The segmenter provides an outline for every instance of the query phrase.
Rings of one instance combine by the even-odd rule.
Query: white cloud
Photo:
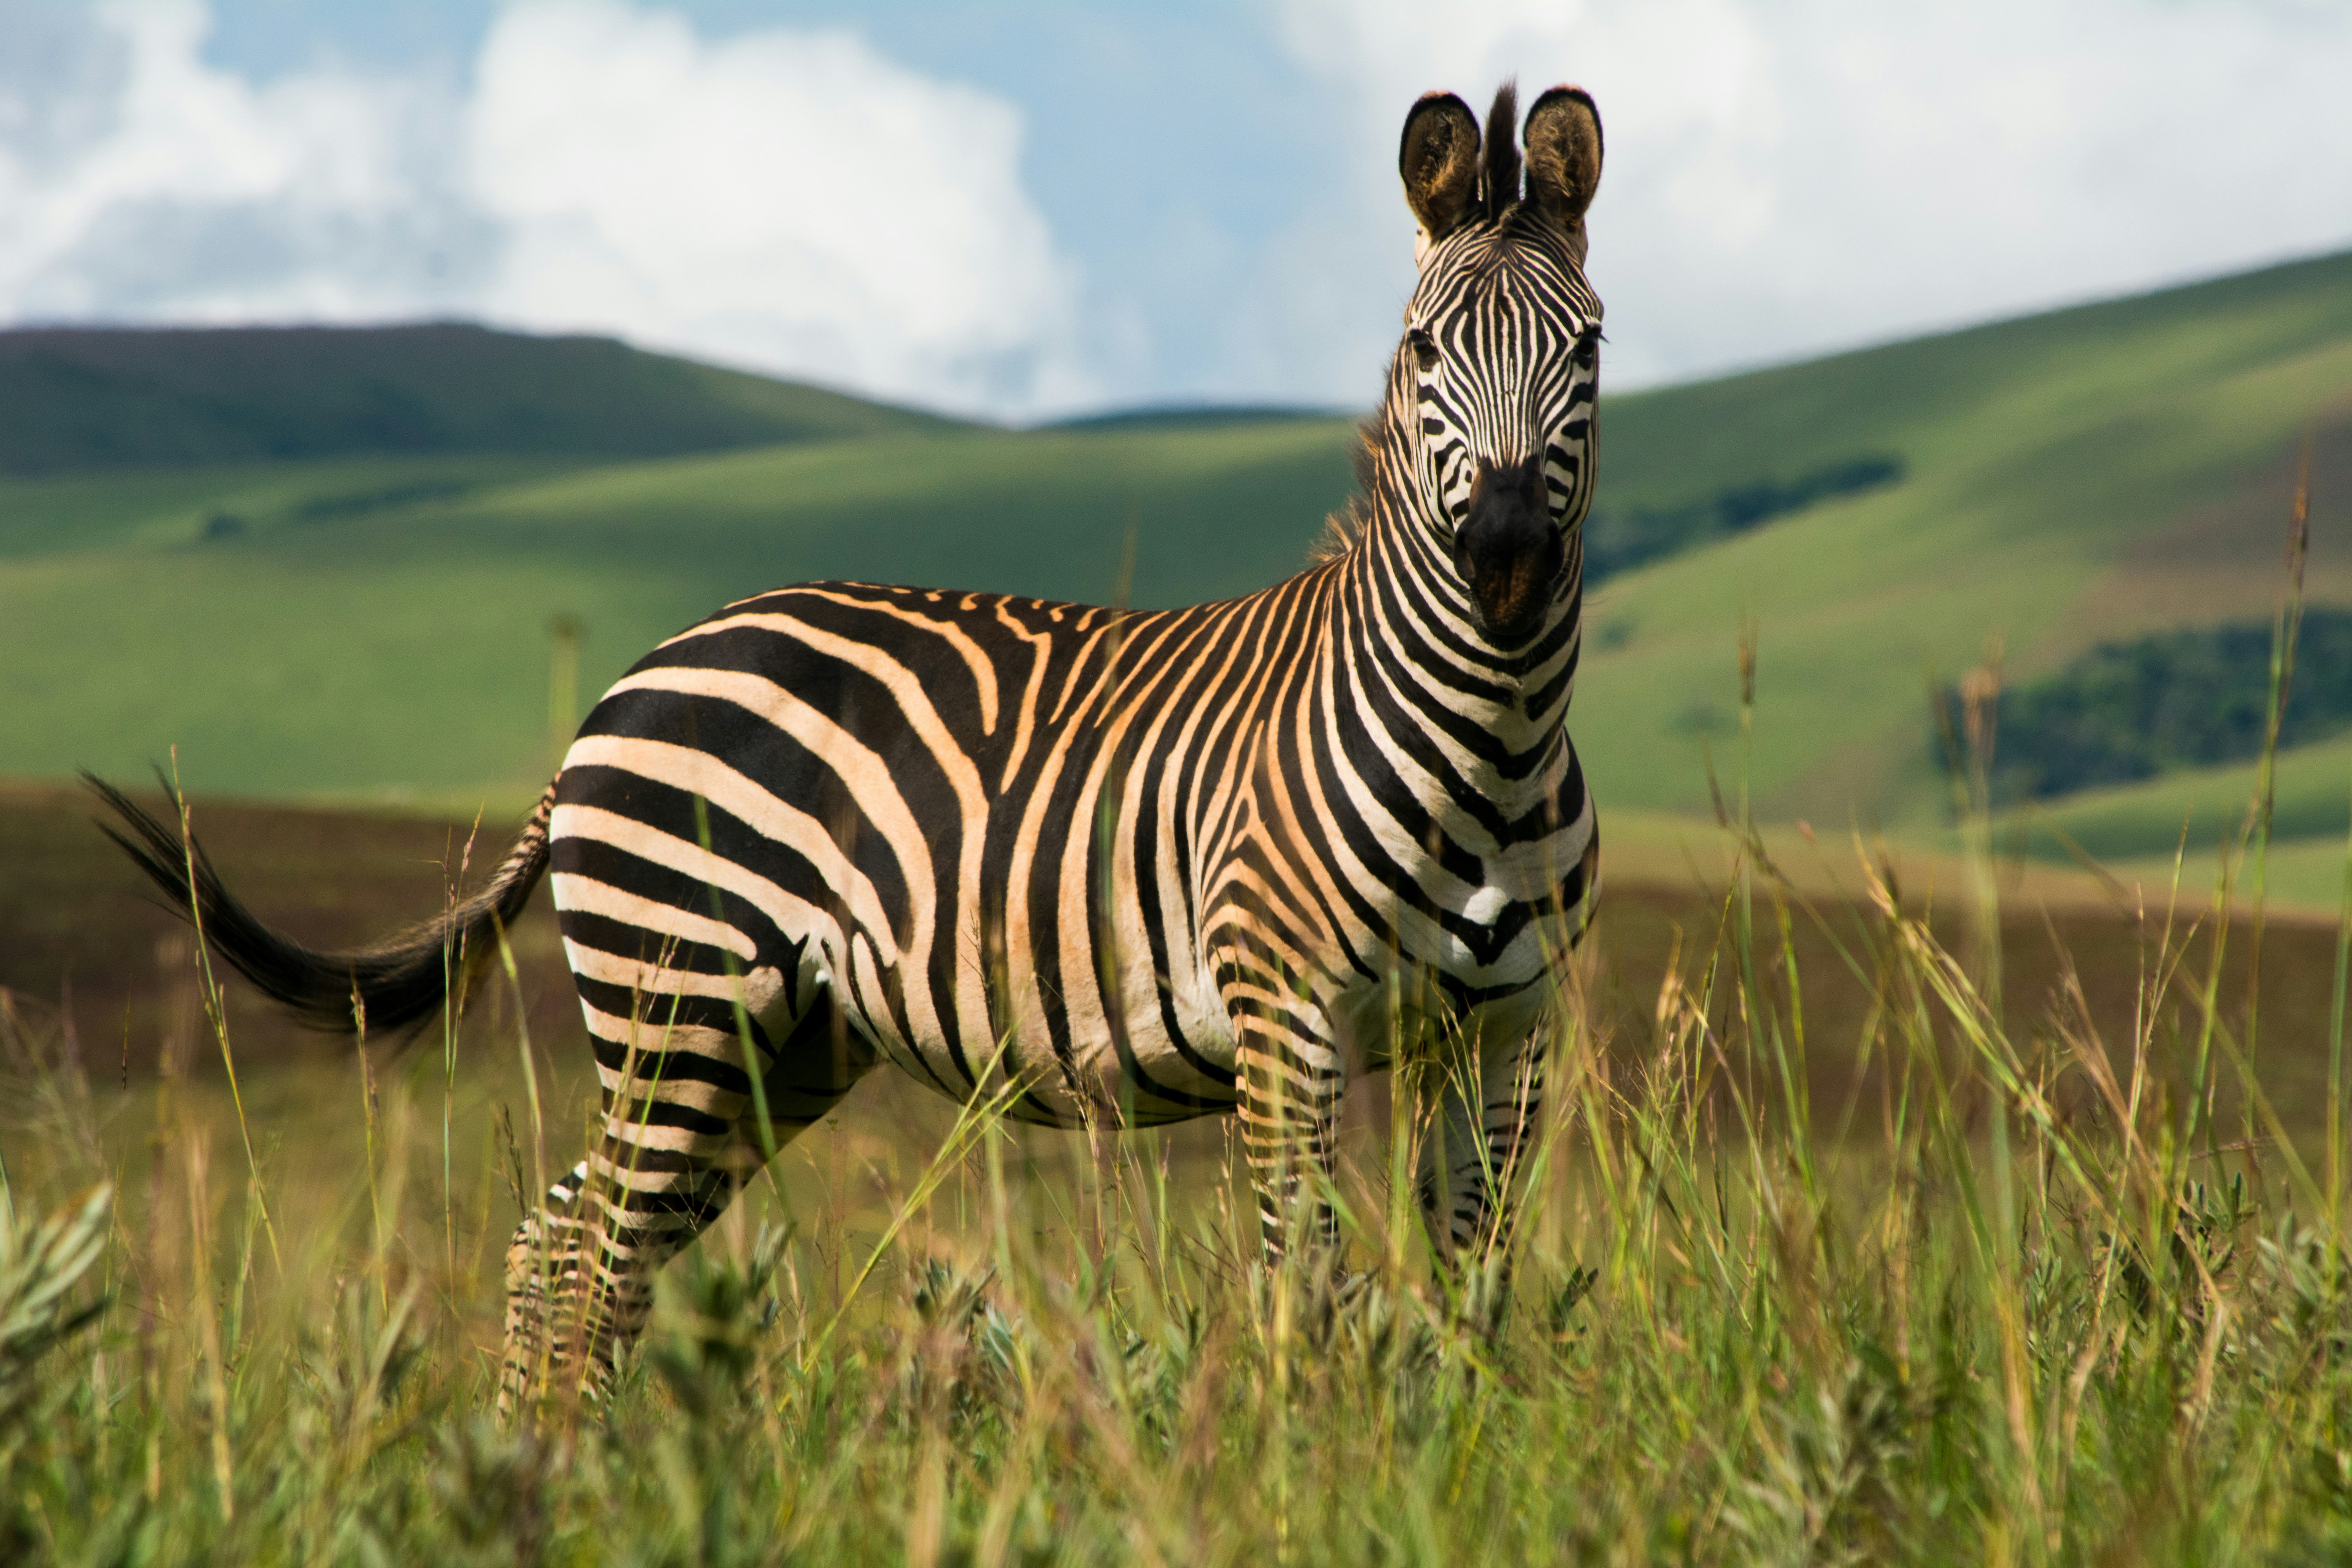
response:
[[[1108,242],[1094,204],[1074,198],[1058,244],[1023,180],[1024,114],[1004,98],[898,64],[867,34],[773,28],[710,38],[650,0],[522,0],[500,13],[464,76],[317,66],[257,82],[206,61],[205,0],[118,0],[89,9],[0,2],[0,320],[357,321],[457,313],[545,329],[579,329],[897,397],[1016,416],[1187,388],[1235,399],[1361,402],[1373,395],[1411,278],[1410,229],[1392,171],[1397,128],[1421,90],[1452,87],[1479,105],[1502,76],[1591,86],[1609,127],[1609,166],[1594,216],[1593,279],[1609,304],[1612,384],[1686,376],[2194,276],[2352,242],[2352,6],[2336,0],[1977,0],[1894,6],[1851,0],[1280,0],[1273,36],[1234,33],[1228,57],[1121,67],[1185,72],[1184,114],[1230,113],[1233,95],[1288,90],[1263,57],[1286,50],[1307,78],[1278,166],[1217,170],[1241,194],[1233,223],[1185,225],[1152,160],[1201,154],[1180,123],[1119,124],[1151,211],[1177,214],[1148,256]],[[1066,245],[1115,258],[1081,279]]]
[[[413,312],[427,307],[447,248],[466,239],[467,216],[431,190],[441,98],[424,83],[368,79],[328,68],[258,88],[205,67],[196,51],[209,22],[195,0],[103,5],[79,33],[59,28],[0,78],[0,316],[58,320],[104,314],[184,321],[236,321],[259,315],[337,320]]]
[[[1020,179],[1021,117],[1010,105],[973,89],[935,82],[889,62],[851,34],[770,32],[705,45],[678,18],[593,0],[535,0],[505,14],[482,53],[468,134],[472,191],[509,237],[484,303],[500,319],[561,328],[625,321],[638,336],[715,358],[782,367],[837,383],[985,405],[1066,402],[1083,390],[1063,355],[1072,281]]]
[[[614,331],[646,344],[937,405],[1009,412],[1081,402],[1091,390],[1070,352],[1066,304],[1076,282],[1020,180],[1021,118],[1003,100],[900,68],[849,34],[770,30],[708,43],[675,16],[603,0],[532,0],[506,11],[490,28],[470,87],[316,68],[259,87],[205,64],[199,51],[210,20],[199,0],[117,0],[48,47],[77,68],[0,70],[0,319],[344,320],[458,313],[540,329]]]
[[[2146,286],[2346,243],[2352,226],[2352,8],[2319,0],[2093,0],[1889,6],[1820,0],[1286,0],[1285,43],[1326,85],[1360,152],[1333,222],[1293,235],[1291,268],[1303,278],[1362,276],[1362,254],[1400,255],[1410,226],[1395,187],[1391,149],[1405,110],[1422,90],[1450,87],[1478,104],[1509,73],[1531,89],[1577,79],[1595,92],[1608,133],[1608,166],[1593,216],[1592,276],[1609,307],[1614,380],[1676,377]],[[1296,350],[1320,356],[1335,386],[1388,334],[1380,331]],[[1392,260],[1377,290],[1359,289],[1360,317],[1402,292],[1410,269]]]

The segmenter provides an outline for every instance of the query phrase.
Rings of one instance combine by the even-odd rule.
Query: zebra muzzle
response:
[[[1501,647],[1522,643],[1539,629],[1565,561],[1565,539],[1550,515],[1539,457],[1504,466],[1482,461],[1474,483],[1465,516],[1454,537],[1454,561],[1472,595],[1483,633]]]

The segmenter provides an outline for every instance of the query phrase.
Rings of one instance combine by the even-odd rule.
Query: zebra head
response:
[[[1419,222],[1419,280],[1406,311],[1406,333],[1391,372],[1391,426],[1412,454],[1399,479],[1407,505],[1458,574],[1470,620],[1487,641],[1504,649],[1522,647],[1549,629],[1573,595],[1582,553],[1576,531],[1591,504],[1601,304],[1584,278],[1585,212],[1596,190],[1602,162],[1602,132],[1592,99],[1580,88],[1556,86],[1538,98],[1525,120],[1525,164],[1513,137],[1517,91],[1507,83],[1496,97],[1483,145],[1478,123],[1458,96],[1431,93],[1413,106],[1403,130],[1399,164],[1409,205]]]

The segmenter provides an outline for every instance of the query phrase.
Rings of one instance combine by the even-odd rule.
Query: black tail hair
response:
[[[216,953],[252,984],[311,1027],[332,1033],[357,1033],[363,1006],[365,1029],[396,1036],[429,1019],[452,997],[462,1009],[470,976],[497,952],[497,931],[511,925],[526,907],[550,860],[548,830],[556,792],[551,782],[518,841],[487,887],[441,915],[371,946],[345,952],[314,952],[274,931],[229,893],[202,845],[140,807],[119,790],[85,770],[79,776],[122,820],[129,834],[102,820],[97,824],[169,898],[173,910],[195,923]],[[178,805],[178,794],[164,778],[165,794]]]

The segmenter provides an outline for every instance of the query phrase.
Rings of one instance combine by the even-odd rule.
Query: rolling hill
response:
[[[1998,637],[2007,668],[2025,674],[2053,667],[2094,642],[2162,626],[2268,614],[2283,584],[2279,566],[2298,437],[2315,427],[2311,593],[2322,602],[2352,603],[2352,555],[2342,534],[2352,485],[2352,257],[2340,257],[1615,402],[1608,406],[1603,497],[1667,497],[1701,477],[1819,466],[1849,452],[1888,450],[1906,463],[1905,482],[1832,503],[1604,585],[1595,606],[1599,654],[1580,688],[1579,731],[1615,756],[1594,762],[1596,775],[1648,805],[1701,807],[1700,736],[1721,749],[1736,725],[1735,643],[1743,616],[1758,624],[1760,670],[1752,777],[1762,810],[1843,823],[1851,813],[1910,828],[1933,823],[1945,797],[1924,745],[1927,689],[1977,661]]]
[[[0,482],[0,773],[54,777],[78,765],[132,773],[175,743],[192,785],[249,795],[457,799],[474,791],[520,796],[547,767],[549,623],[562,615],[583,625],[583,689],[597,691],[656,641],[727,601],[779,583],[821,575],[897,579],[1103,599],[1118,595],[1131,531],[1136,602],[1171,602],[1244,592],[1295,568],[1313,531],[1350,484],[1346,425],[1325,420],[1194,432],[894,435],[585,467],[542,458],[365,458]]]
[[[374,454],[665,455],[898,431],[953,429],[954,422],[809,387],[647,353],[601,337],[537,337],[450,321],[378,328],[317,327],[142,330],[50,328],[0,331],[0,472],[19,475]]]
[[[127,773],[175,742],[191,782],[252,795],[521,800],[547,765],[547,624],[561,614],[585,624],[583,689],[594,691],[657,638],[728,599],[794,578],[844,575],[1098,599],[1163,605],[1246,591],[1290,571],[1350,483],[1346,419],[1150,415],[1028,432],[959,427],[860,405],[874,425],[651,455],[632,447],[458,446],[0,476],[0,773],[55,777],[79,763]],[[2270,613],[2298,445],[2313,437],[2313,599],[2352,606],[2352,256],[2340,256],[1685,386],[1604,397],[1601,504],[1614,518],[1715,518],[1684,549],[1597,584],[1573,728],[1605,808],[1684,814],[1706,809],[1707,758],[1727,777],[1741,767],[1735,652],[1745,623],[1759,644],[1758,701],[1744,766],[1767,817],[1940,835],[1949,795],[1926,745],[1927,693],[1997,647],[2014,675],[2051,670],[2100,640]],[[2230,769],[2069,799],[2059,813],[2124,858],[2168,853],[2190,795],[2238,787]],[[2325,797],[2332,742],[2294,761]],[[2317,835],[2343,825],[2318,805],[2293,821]],[[1840,490],[1817,477],[1867,469],[1874,482]],[[1759,515],[1740,496],[1782,497]]]

